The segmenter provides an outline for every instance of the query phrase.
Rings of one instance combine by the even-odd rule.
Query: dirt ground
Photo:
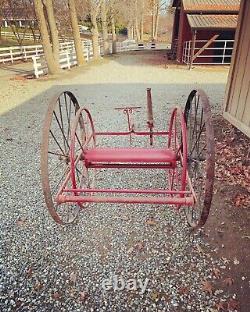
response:
[[[219,278],[214,286],[225,290],[229,287],[233,293],[237,294],[239,300],[232,303],[241,311],[249,311],[250,307],[250,291],[249,287],[250,267],[250,167],[250,139],[243,134],[220,116],[215,116],[214,121],[216,144],[216,175],[215,192],[213,200],[213,206],[203,234],[206,235],[214,252],[217,256],[225,258],[226,268],[223,272],[217,272]],[[226,306],[222,304],[221,309],[227,311]]]
[[[228,300],[217,301],[216,305],[205,311],[214,312],[233,311],[250,312],[250,200],[250,140],[239,131],[225,121],[221,115],[225,88],[228,71],[228,67],[197,67],[190,71],[186,67],[167,62],[164,54],[155,52],[140,54],[133,52],[129,56],[123,55],[109,58],[82,68],[77,68],[55,78],[45,77],[38,80],[32,80],[24,78],[30,71],[31,67],[30,63],[0,67],[0,90],[1,94],[0,105],[0,114],[3,118],[17,118],[18,114],[22,113],[22,103],[35,106],[40,101],[47,102],[54,92],[66,87],[71,89],[88,105],[99,105],[101,114],[107,114],[106,109],[101,106],[104,98],[114,97],[121,101],[127,99],[126,94],[130,92],[141,105],[145,100],[140,93],[146,86],[152,86],[156,103],[171,105],[184,102],[187,95],[192,88],[204,88],[208,94],[213,107],[216,144],[216,177],[213,204],[208,221],[201,233],[202,238],[209,243],[197,251],[204,256],[212,253],[215,259],[220,259],[223,263],[223,269],[211,268],[213,277],[210,287],[213,294],[222,292],[229,294]],[[8,135],[7,125],[3,130],[6,136],[5,141],[12,142],[12,137]],[[44,113],[46,106],[39,103],[41,109],[36,111]],[[100,95],[94,93],[96,83],[100,91]],[[27,116],[27,121],[31,122],[29,113],[23,111]],[[95,101],[89,98],[92,93],[95,97]],[[120,99],[118,93],[123,93]],[[44,119],[43,114],[38,119]]]

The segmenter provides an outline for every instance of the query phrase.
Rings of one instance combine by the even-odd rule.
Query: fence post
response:
[[[223,52],[222,64],[224,64],[225,59],[225,55],[227,44],[227,40],[225,40]]]
[[[11,46],[10,48],[10,54],[12,64],[14,62],[13,55],[13,51]]]
[[[37,59],[36,56],[32,56],[33,63],[34,73],[36,78],[39,78],[38,67],[37,63]]]
[[[27,61],[27,57],[26,48],[24,45],[23,49],[24,55],[25,60]]]
[[[70,51],[66,50],[66,54],[67,66],[69,70],[71,66],[70,62],[69,53],[69,52]]]

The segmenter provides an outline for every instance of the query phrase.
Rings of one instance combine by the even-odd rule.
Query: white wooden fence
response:
[[[74,43],[72,42],[71,48],[70,46],[66,49],[65,50],[61,50],[60,55],[59,63],[61,68],[64,69],[66,68],[69,69],[73,66],[77,65],[76,53],[74,47]],[[33,62],[34,74],[36,78],[40,78],[39,77],[48,73],[48,70],[46,62],[43,56],[33,56],[32,58]],[[92,44],[93,43],[84,41],[82,44],[84,56],[87,62],[88,61],[93,57],[93,49]]]
[[[117,42],[116,46],[117,48],[117,52],[133,51],[144,50],[157,50],[170,49],[171,47],[171,45],[170,44],[158,43],[151,42],[147,43],[138,43],[132,40],[126,40],[122,42]]]
[[[33,56],[39,56],[44,54],[42,45],[30,45],[28,46],[17,46],[2,48],[0,48],[0,63],[5,63],[9,62],[13,63],[15,61],[22,60],[27,61],[28,59],[32,59]],[[63,51],[67,50],[75,48],[74,47],[74,43],[73,41],[70,41],[66,42],[61,42],[60,45],[60,51]],[[90,41],[84,40],[83,43],[84,45],[88,45]]]

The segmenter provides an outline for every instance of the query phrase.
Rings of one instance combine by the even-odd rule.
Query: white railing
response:
[[[42,45],[33,45],[31,46],[16,46],[4,48],[0,48],[0,63],[4,63],[9,62],[13,63],[14,61],[21,60],[27,60],[33,56],[37,56],[41,54],[43,54],[43,50]]]
[[[69,69],[73,66],[77,65],[76,53],[74,48],[74,44],[72,44],[72,48],[64,49],[66,50],[61,50],[59,57],[60,57],[59,61],[61,69]],[[32,57],[33,63],[34,74],[36,78],[37,78],[48,73],[48,70],[46,62],[43,56],[34,56]],[[88,61],[93,57],[93,50],[92,43],[88,41],[83,41],[82,44],[84,56],[87,62]]]
[[[42,45],[30,45],[28,46],[17,46],[2,48],[0,48],[0,63],[5,63],[9,62],[13,63],[14,61],[23,60],[25,61],[32,58],[34,56],[44,55],[43,54],[43,49]],[[73,41],[70,41],[66,42],[61,42],[60,45],[60,51],[64,51],[66,50],[73,49],[74,47],[74,43]],[[90,41],[88,40],[84,40],[83,43],[84,45],[88,45]]]
[[[170,44],[158,43],[148,42],[150,43],[138,43],[134,41],[130,41],[126,40],[125,41],[119,42],[118,41],[116,45],[117,47],[117,52],[133,51],[142,50],[155,50],[170,49],[171,47],[171,45]]]
[[[207,47],[193,60],[193,64],[200,65],[210,65],[208,64],[221,65],[219,64],[229,65],[231,62],[234,40],[215,40],[212,44]],[[182,58],[182,62],[186,64],[190,64],[191,60],[192,50],[192,41],[185,41],[184,44]],[[205,40],[196,40],[194,48],[194,55],[208,42]]]

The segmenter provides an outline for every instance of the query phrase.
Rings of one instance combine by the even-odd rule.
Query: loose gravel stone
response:
[[[124,115],[114,110],[116,106],[134,105],[142,106],[141,112],[135,114],[136,125],[140,130],[146,127],[146,87],[152,87],[156,127],[166,129],[171,109],[177,102],[183,105],[190,90],[196,87],[204,87],[212,97],[214,106],[218,106],[223,96],[226,74],[222,72],[189,71],[176,69],[167,69],[143,65],[143,55],[120,56],[104,64],[93,67],[88,71],[75,77],[58,81],[31,82],[23,87],[26,91],[22,96],[22,88],[13,89],[6,99],[14,101],[18,106],[1,116],[1,194],[0,227],[1,247],[0,270],[0,311],[103,311],[209,311],[219,299],[226,298],[226,294],[219,292],[209,295],[202,290],[202,281],[213,280],[211,272],[213,267],[225,268],[224,260],[213,258],[209,253],[209,246],[200,234],[190,235],[183,213],[176,213],[172,207],[153,205],[92,204],[81,212],[78,222],[67,227],[58,225],[53,222],[46,209],[41,188],[39,159],[42,123],[46,112],[48,100],[57,90],[68,89],[77,95],[81,104],[89,108],[94,118],[96,130],[124,130],[126,125]],[[104,187],[161,187],[165,181],[165,176],[161,171],[135,170],[102,170],[97,177],[97,185]],[[105,279],[110,279],[114,282],[114,277],[123,278],[126,287],[129,279],[134,278],[137,284],[136,290],[116,289],[104,290],[102,284]],[[98,144],[112,146],[124,146],[129,143],[124,138],[120,140],[106,138]],[[147,278],[148,284],[144,293],[139,293],[138,280],[144,282]],[[146,139],[133,139],[133,146],[148,146]],[[155,225],[147,225],[147,220],[155,219]],[[197,245],[206,252],[199,252]],[[162,146],[165,142],[160,140],[158,144]]]

